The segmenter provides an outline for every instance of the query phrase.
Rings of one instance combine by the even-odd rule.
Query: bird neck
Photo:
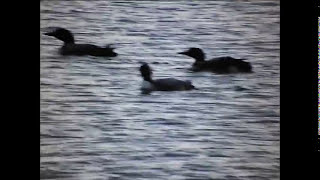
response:
[[[60,37],[56,37],[59,39],[65,43],[63,44],[75,44],[75,41],[73,35],[71,33],[67,33],[69,34],[66,34]]]
[[[73,38],[71,39],[63,40],[63,41],[65,45],[68,44],[75,44],[75,42]]]
[[[196,57],[195,58],[196,61],[199,62],[205,61],[205,55],[203,54],[201,54]]]
[[[152,83],[153,81],[151,77],[152,76],[143,76],[143,78],[144,80],[149,82]]]
[[[203,53],[199,53],[201,54],[198,54],[192,57],[197,61],[195,62],[201,62],[205,61],[205,54]]]

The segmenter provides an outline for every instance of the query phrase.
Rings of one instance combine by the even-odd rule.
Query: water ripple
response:
[[[279,125],[280,107],[279,94],[280,86],[279,5],[279,1],[268,0],[258,1],[203,1],[191,2],[187,1],[167,2],[139,1],[46,1],[41,1],[40,48],[41,74],[40,83],[41,106],[40,113],[40,179],[174,179],[279,179],[279,144],[280,138]],[[254,74],[219,75],[205,72],[195,73],[189,70],[194,60],[176,53],[193,46],[203,48],[208,58],[222,56],[232,56],[238,58],[246,58],[254,67]],[[58,55],[58,48],[63,44],[54,38],[42,35],[47,26],[59,26],[71,29],[78,43],[91,43],[99,45],[113,44],[120,56],[113,58],[65,56]],[[142,81],[138,69],[142,62],[149,62],[154,70],[154,78],[174,77],[185,80],[190,79],[199,90],[183,92],[154,92],[143,95],[139,89]]]

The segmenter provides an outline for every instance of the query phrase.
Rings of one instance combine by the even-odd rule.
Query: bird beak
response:
[[[44,35],[50,36],[54,36],[55,33],[58,28],[56,27],[46,27],[48,28],[44,28],[43,31],[45,32]]]
[[[53,36],[53,32],[46,32],[48,33],[44,33],[44,35],[51,36]]]
[[[187,51],[183,51],[185,52],[178,52],[178,54],[180,54],[187,55]]]

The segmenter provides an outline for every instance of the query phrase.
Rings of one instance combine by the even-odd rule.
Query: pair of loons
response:
[[[177,53],[180,54],[186,55],[195,59],[195,61],[192,66],[192,70],[196,72],[201,71],[209,71],[221,74],[238,73],[252,73],[252,67],[250,63],[243,61],[246,59],[236,59],[228,56],[226,57],[222,57],[214,58],[210,60],[205,60],[205,54],[201,49],[197,48],[191,48],[186,51]],[[69,30],[59,27],[52,27],[47,29],[50,30],[44,34],[48,36],[52,36],[64,42],[63,46],[60,49],[60,54],[65,55],[79,55],[77,56],[86,55],[106,57],[114,57],[118,55],[117,53],[113,51],[115,49],[108,45],[105,47],[100,47],[95,45],[87,44],[76,44],[73,34]],[[140,73],[144,80],[142,87],[142,90],[147,91],[177,91],[197,89],[192,85],[191,81],[184,81],[172,78],[158,79],[152,79],[152,70],[147,63],[143,63],[140,68]]]

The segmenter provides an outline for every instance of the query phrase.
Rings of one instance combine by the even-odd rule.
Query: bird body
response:
[[[51,27],[49,32],[46,32],[45,35],[54,37],[64,42],[63,46],[61,47],[59,51],[61,55],[76,55],[81,56],[85,55],[98,56],[113,57],[118,56],[116,55],[118,54],[113,51],[115,49],[108,46],[104,47],[100,47],[95,45],[89,44],[76,44],[74,38],[73,34],[68,30],[63,28],[57,27]]]
[[[183,54],[193,58],[196,60],[193,64],[192,66],[192,70],[197,71],[209,71],[222,74],[225,73],[239,73],[243,72],[244,73],[248,73],[252,72],[252,67],[250,63],[243,60],[246,60],[244,59],[236,59],[229,56],[223,57],[214,58],[210,60],[205,61],[205,55],[201,49],[197,48],[190,48],[189,50],[182,52],[178,54]]]
[[[145,63],[140,67],[140,71],[142,76],[144,80],[142,84],[142,85],[141,89],[147,91],[182,91],[195,89],[196,88],[192,85],[191,81],[184,81],[173,78],[166,78],[153,80],[152,77],[152,71],[148,64],[146,63]]]

